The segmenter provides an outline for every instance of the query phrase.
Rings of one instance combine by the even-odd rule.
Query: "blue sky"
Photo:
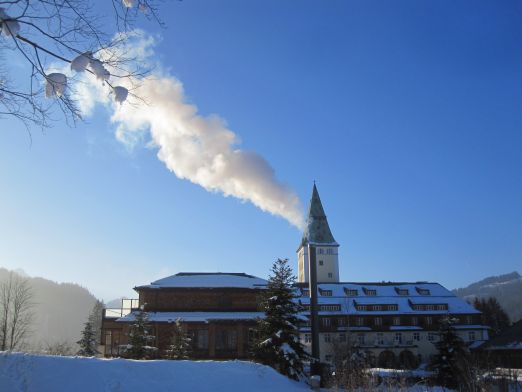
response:
[[[216,2],[189,0],[162,5],[166,30],[147,22],[139,26],[159,38],[155,58],[183,83],[188,100],[204,115],[218,114],[241,139],[241,148],[262,155],[274,168],[277,178],[295,191],[306,208],[315,178],[335,238],[339,243],[342,281],[420,280],[438,281],[452,289],[487,276],[521,270],[522,246],[522,2],[477,1],[234,1]],[[302,233],[283,219],[263,212],[251,204],[203,190],[200,186],[176,178],[144,143],[130,150],[117,141],[107,112],[101,107],[83,124],[71,129],[60,123],[43,133],[33,129],[31,145],[23,127],[11,119],[0,119],[0,266],[23,269],[30,275],[80,283],[103,299],[132,294],[131,287],[180,271],[239,271],[265,277],[275,257],[288,257],[296,264],[295,251]]]

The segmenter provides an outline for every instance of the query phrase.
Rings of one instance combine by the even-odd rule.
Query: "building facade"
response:
[[[349,348],[364,352],[372,364],[383,367],[414,367],[421,362],[426,362],[436,351],[435,344],[438,340],[439,319],[446,317],[456,318],[458,322],[455,327],[463,340],[473,346],[488,339],[487,328],[481,324],[481,313],[438,283],[418,282],[339,282],[339,244],[335,241],[330,229],[317,189],[314,184],[305,230],[297,252],[298,264],[298,284],[301,304],[309,311],[304,314],[309,316],[310,299],[309,288],[308,245],[315,246],[316,252],[318,287],[318,313],[320,321],[320,355],[323,362],[331,362]],[[311,339],[310,325],[301,326],[301,338],[310,351]]]

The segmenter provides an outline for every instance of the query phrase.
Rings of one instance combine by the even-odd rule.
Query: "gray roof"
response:
[[[310,203],[306,225],[301,243],[301,247],[310,244],[308,243],[331,245],[338,246],[338,245],[333,236],[329,227],[328,222],[315,184],[314,182],[312,197]]]

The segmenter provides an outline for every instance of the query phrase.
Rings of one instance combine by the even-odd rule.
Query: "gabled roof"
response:
[[[305,246],[310,243],[315,244],[320,244],[338,246],[338,245],[333,236],[329,227],[328,223],[315,183],[314,183],[312,195],[311,199],[305,228],[300,246]]]
[[[154,281],[149,285],[140,286],[136,288],[150,288],[154,289],[167,288],[252,288],[265,288],[267,284],[266,280],[250,275],[244,273],[200,272],[183,272]]]

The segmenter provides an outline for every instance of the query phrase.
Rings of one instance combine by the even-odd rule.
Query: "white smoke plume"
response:
[[[80,106],[85,112],[91,109],[95,100],[110,105],[113,109],[112,121],[117,124],[116,135],[120,141],[131,144],[140,139],[144,131],[150,133],[151,144],[158,148],[158,157],[178,178],[188,180],[203,187],[208,191],[221,192],[226,196],[232,196],[244,201],[249,201],[262,210],[284,218],[293,225],[299,228],[303,228],[303,215],[300,200],[291,189],[276,179],[275,172],[265,159],[253,152],[244,151],[238,148],[238,137],[227,126],[224,120],[215,115],[209,116],[200,115],[196,106],[187,103],[182,83],[171,75],[156,73],[141,80],[131,92],[141,100],[131,97],[122,106],[108,102],[106,90],[100,91],[99,82],[96,91],[91,86],[79,85]],[[141,37],[133,49],[148,56],[152,53],[150,47],[153,41],[148,37]],[[133,87],[127,82],[129,90]],[[91,79],[91,83],[97,83]]]

